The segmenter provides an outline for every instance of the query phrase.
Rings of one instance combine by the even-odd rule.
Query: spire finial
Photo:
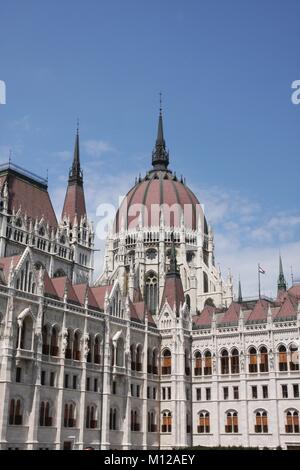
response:
[[[154,150],[152,153],[152,163],[154,170],[167,170],[169,162],[169,154],[166,148],[164,137],[163,127],[162,106],[162,94],[160,91],[159,96],[159,118],[158,123],[157,136]]]
[[[77,123],[76,134],[79,135],[79,128],[80,122],[78,117],[77,119]]]
[[[160,103],[159,112],[160,116],[162,116],[162,94],[160,91],[159,96],[159,105]]]

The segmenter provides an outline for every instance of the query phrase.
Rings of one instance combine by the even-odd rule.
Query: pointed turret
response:
[[[279,257],[279,268],[278,285],[278,292],[282,291],[286,291],[287,290],[287,286],[283,271],[283,268],[281,254]]]
[[[243,300],[242,295],[242,291],[240,278],[239,277],[238,293],[238,303],[242,303]]]
[[[162,308],[166,300],[172,309],[173,307],[176,311],[176,316],[180,316],[180,306],[184,304],[185,299],[184,294],[180,273],[177,265],[176,252],[175,244],[173,234],[172,235],[172,242],[170,254],[170,264],[169,269],[165,276],[165,284],[163,293],[162,298],[161,306]]]
[[[166,148],[165,139],[164,141],[163,123],[161,103],[160,101],[160,107],[158,124],[157,137],[156,141],[155,148],[152,154],[152,164],[154,170],[167,170],[169,163],[169,154]]]
[[[78,127],[77,129],[74,151],[73,163],[69,173],[68,185],[65,198],[64,205],[62,213],[62,219],[69,217],[71,224],[73,224],[75,219],[79,221],[86,216],[86,210],[84,193],[83,184],[83,175],[80,164],[79,132]]]

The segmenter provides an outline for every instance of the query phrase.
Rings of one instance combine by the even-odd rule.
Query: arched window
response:
[[[88,405],[86,409],[86,428],[89,429],[93,429],[97,428],[97,424],[96,413],[96,406],[92,405]]]
[[[268,363],[268,354],[267,350],[265,346],[263,346],[259,349],[260,361],[259,368],[260,372],[268,372],[269,368]]]
[[[228,411],[226,414],[226,419],[225,432],[228,433],[238,433],[238,413],[235,411]]]
[[[212,366],[211,353],[210,351],[206,351],[204,355],[204,375],[211,375],[212,373]]]
[[[228,352],[227,350],[223,350],[221,353],[221,374],[229,374],[229,357]]]
[[[116,408],[110,408],[110,413],[109,426],[110,430],[118,430],[118,412]]]
[[[99,336],[97,336],[95,337],[94,346],[94,363],[96,364],[100,364],[100,340]]]
[[[142,346],[140,345],[138,345],[136,351],[136,370],[138,371],[142,371]]]
[[[162,375],[167,375],[171,374],[171,363],[172,359],[170,350],[169,349],[165,349],[163,352],[162,363]]]
[[[268,419],[267,412],[263,410],[261,411],[257,411],[255,415],[255,433],[268,433]]]
[[[73,428],[71,427],[76,427],[76,423],[75,412],[76,412],[75,405],[72,403],[66,403],[64,409],[64,427],[68,427]]]
[[[253,347],[251,347],[249,351],[249,372],[252,373],[257,373],[257,350]]]
[[[65,358],[70,359],[72,358],[73,339],[73,331],[70,329],[67,330],[67,334],[66,341],[67,339],[67,344],[65,352]]]
[[[239,353],[237,349],[235,347],[231,352],[231,356],[230,360],[231,364],[231,374],[239,374]]]
[[[154,411],[149,411],[148,414],[148,419],[147,426],[148,432],[157,432],[156,417],[156,415]]]
[[[21,400],[19,399],[11,399],[10,403],[9,416],[9,424],[12,425],[22,425],[23,418],[22,413],[22,407]]]
[[[191,305],[191,303],[189,294],[188,293],[185,297],[185,301],[188,308],[190,311]]]
[[[26,350],[32,350],[33,327],[33,321],[30,315],[26,315],[26,316],[23,320],[21,327],[21,329],[20,348]]]
[[[162,414],[162,433],[171,433],[172,431],[172,416],[170,411],[164,411]]]
[[[197,429],[198,433],[209,433],[210,431],[210,416],[209,412],[205,411],[201,411],[199,414],[199,420],[198,427]]]
[[[202,360],[201,353],[198,351],[196,351],[194,357],[195,360],[194,365],[194,374],[195,376],[199,376],[202,375]]]
[[[278,348],[279,354],[279,371],[287,371],[288,367],[287,352],[286,347],[283,345],[282,345]]]
[[[189,352],[186,348],[185,353],[185,373],[188,377],[190,374],[190,357]]]
[[[293,344],[291,344],[289,348],[289,367],[291,371],[298,371],[299,369],[299,356],[298,349],[297,345]]]
[[[39,425],[42,426],[52,426],[52,418],[50,412],[50,403],[47,401],[42,401],[40,405]]]
[[[156,312],[158,300],[157,276],[154,272],[151,272],[147,275],[145,285],[145,298],[148,309],[150,313],[155,314]]]
[[[54,326],[53,325],[51,332],[51,341],[50,352],[51,356],[58,356],[59,349],[58,346],[58,332],[56,327]]]
[[[50,348],[49,345],[49,329],[48,325],[43,325],[42,332],[42,353],[46,355],[50,354],[49,353]]]
[[[152,357],[152,370],[154,375],[158,375],[158,351],[156,348],[153,350]]]
[[[124,365],[124,342],[122,338],[120,337],[117,342],[116,357],[116,365],[120,367],[123,367]]]
[[[73,359],[79,361],[80,359],[81,354],[80,353],[80,335],[79,331],[75,331],[74,335],[73,346]]]
[[[209,292],[209,288],[208,277],[206,272],[203,272],[203,293],[207,293]]]
[[[139,413],[137,410],[131,410],[131,431],[140,431]]]
[[[285,429],[286,433],[298,433],[300,432],[299,425],[299,412],[296,410],[291,410],[293,409],[286,411],[286,422]]]
[[[136,368],[136,363],[135,359],[136,355],[135,346],[133,343],[130,347],[131,366],[131,370],[135,370]]]

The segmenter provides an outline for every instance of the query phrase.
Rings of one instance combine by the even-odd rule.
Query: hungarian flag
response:
[[[267,272],[259,265],[259,273],[264,274]]]

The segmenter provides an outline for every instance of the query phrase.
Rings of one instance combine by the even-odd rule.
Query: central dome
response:
[[[178,179],[175,174],[168,169],[169,161],[169,153],[166,148],[163,132],[162,114],[160,110],[156,143],[155,148],[152,154],[152,168],[143,179],[139,178],[135,185],[128,193],[123,200],[117,213],[114,225],[114,232],[117,233],[124,230],[134,230],[140,227],[159,227],[161,223],[166,227],[174,228],[184,225],[185,229],[190,230],[196,230],[201,222],[203,232],[207,234],[207,225],[202,208],[198,200],[192,191],[186,186],[185,182],[182,178]]]
[[[140,179],[124,198],[116,217],[114,228],[117,234],[122,228],[126,230],[135,230],[138,226],[147,227],[158,227],[162,221],[166,227],[180,227],[183,222],[186,229],[197,230],[197,221],[202,220],[203,216],[203,212],[200,203],[192,191],[187,187],[182,179],[178,180],[177,177],[168,170],[166,171],[161,170],[157,171],[152,170],[142,179]]]

